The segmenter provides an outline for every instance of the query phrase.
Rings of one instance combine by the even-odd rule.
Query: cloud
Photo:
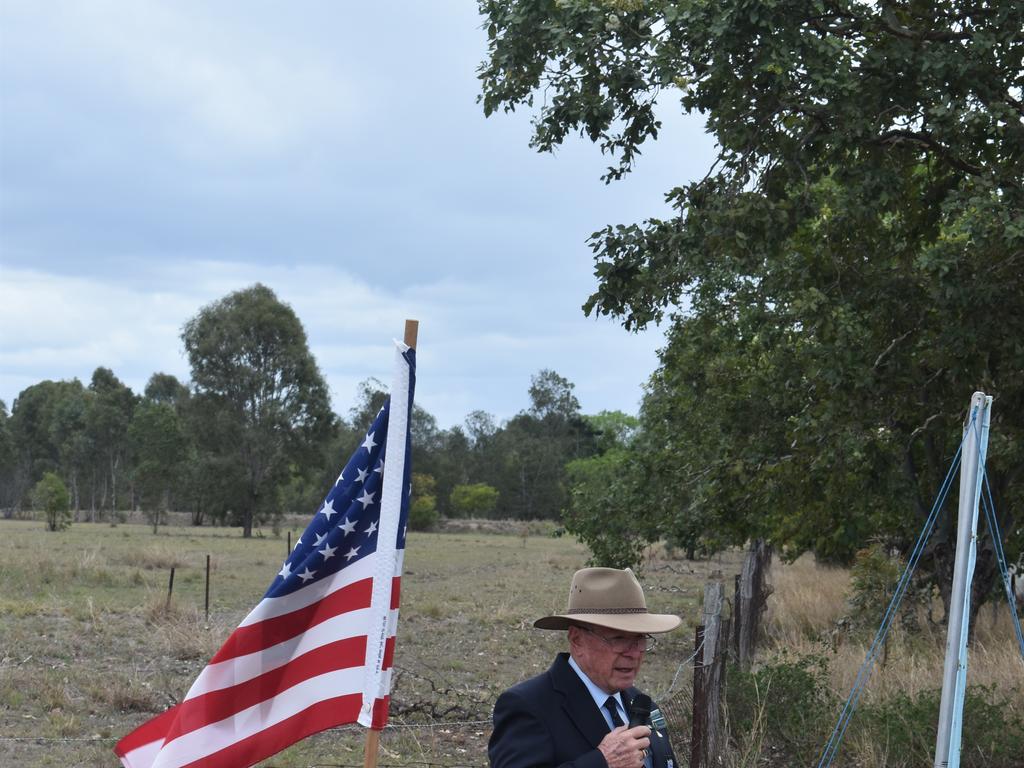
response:
[[[22,83],[40,78],[71,95],[71,103],[34,103],[35,107],[49,113],[66,109],[113,108],[133,124],[146,127],[148,142],[158,136],[164,147],[185,155],[198,154],[203,161],[272,154],[336,130],[357,116],[334,105],[356,104],[341,74],[328,58],[302,44],[301,38],[283,37],[251,14],[237,13],[219,17],[208,3],[127,3],[96,1],[87,3],[67,2],[52,4],[47,13],[7,7],[4,23],[17,26],[18,34],[5,36],[6,62],[40,59],[33,49],[60,53],[46,57],[44,73],[21,69],[13,78]],[[104,121],[108,116],[95,113],[95,120]]]
[[[0,397],[10,406],[21,389],[44,378],[89,380],[96,366],[108,367],[139,394],[152,374],[165,371],[187,382],[189,370],[180,339],[181,328],[203,305],[257,282],[265,284],[294,309],[307,331],[310,347],[332,391],[335,410],[345,415],[354,402],[359,381],[372,377],[388,382],[392,366],[391,339],[401,336],[406,317],[421,320],[419,402],[446,426],[458,423],[472,410],[488,410],[503,419],[526,407],[529,376],[543,368],[553,368],[577,383],[585,410],[620,409],[635,411],[638,386],[652,366],[654,337],[631,336],[608,322],[587,320],[553,307],[549,312],[509,314],[492,300],[495,287],[456,280],[393,288],[373,284],[342,269],[313,265],[288,266],[216,262],[184,262],[137,267],[128,280],[116,281],[62,275],[26,269],[3,269],[0,285],[0,326],[5,329],[0,345]]]
[[[204,304],[259,281],[271,287],[300,316],[340,412],[347,412],[361,379],[391,377],[391,341],[407,316],[421,320],[419,402],[448,426],[478,408],[505,419],[526,406],[529,376],[550,367],[575,382],[585,411],[636,408],[641,385],[655,365],[661,334],[628,335],[613,322],[584,318],[579,307],[596,285],[586,235],[602,226],[666,214],[663,192],[707,170],[710,145],[697,120],[666,117],[660,141],[646,150],[636,173],[608,187],[597,179],[609,160],[588,142],[571,140],[554,155],[538,155],[528,148],[529,114],[481,116],[474,70],[485,53],[485,39],[474,4],[348,4],[311,0],[299,9],[273,2],[67,2],[0,4],[0,103],[4,116],[0,145],[0,396],[9,402],[21,389],[44,378],[89,377],[97,365],[109,366],[138,392],[157,370],[188,378],[179,330]]]

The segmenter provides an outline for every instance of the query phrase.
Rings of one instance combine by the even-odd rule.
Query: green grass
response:
[[[285,538],[242,539],[235,529],[167,527],[154,536],[148,526],[77,523],[63,533],[48,533],[39,522],[0,520],[0,766],[117,766],[111,747],[118,738],[181,698],[211,655],[261,597],[287,551]],[[565,642],[562,634],[532,629],[534,618],[563,609],[572,572],[586,563],[587,550],[573,539],[523,534],[518,528],[511,533],[410,533],[407,548],[391,722],[381,741],[380,765],[485,766],[489,716],[497,693],[513,683],[546,668]],[[680,661],[690,654],[698,595],[708,572],[722,564],[691,564],[653,559],[643,577],[651,610],[681,613],[687,621],[649,656],[640,682],[655,694],[666,689]],[[265,766],[362,766],[363,732],[351,727],[317,735],[265,762]],[[211,610],[208,624],[203,613],[206,555],[211,555]],[[176,570],[172,603],[165,609],[170,567]]]

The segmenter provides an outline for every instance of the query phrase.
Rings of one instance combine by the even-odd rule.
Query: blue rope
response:
[[[826,768],[831,765],[837,754],[840,745],[854,713],[879,651],[882,646],[926,544],[932,533],[939,514],[944,504],[955,473],[959,466],[963,447],[969,430],[965,429],[963,437],[931,510],[908,560],[908,564],[901,577],[872,644],[860,669],[848,698],[819,760],[818,768]],[[970,427],[974,424],[978,408],[974,407],[971,414]]]
[[[983,473],[984,485],[984,492],[982,499],[990,534],[993,540],[997,561],[1003,581],[1004,590],[1010,610],[1015,633],[1022,659],[1024,659],[1024,632],[1022,632],[1021,623],[1017,615],[1014,597],[1011,586],[1002,539],[988,478],[987,470]]]

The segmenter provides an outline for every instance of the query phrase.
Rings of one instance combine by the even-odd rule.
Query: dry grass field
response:
[[[64,533],[47,533],[40,522],[0,521],[0,766],[117,766],[111,747],[118,738],[181,697],[212,654],[262,594],[288,549],[283,536],[242,540],[235,529],[167,527],[154,536],[146,525],[76,524]],[[498,691],[545,668],[563,643],[561,634],[532,629],[532,619],[563,607],[571,572],[585,564],[588,552],[576,541],[524,530],[520,533],[474,531],[409,534],[391,721],[381,740],[380,766],[485,766],[490,711]],[[843,613],[848,574],[802,561],[775,569],[766,660],[780,653],[829,653],[830,685],[844,698],[863,657],[864,645],[854,641],[822,651],[829,626]],[[681,613],[686,623],[648,656],[640,683],[653,694],[667,694],[670,714],[686,713],[692,671],[679,665],[690,655],[703,582],[719,571],[730,585],[742,553],[729,553],[705,563],[670,559],[657,547],[642,571],[651,610]],[[1007,615],[994,624],[987,610],[971,662],[970,682],[982,682],[1020,693],[1024,667],[1017,658]],[[872,700],[893,690],[934,687],[941,672],[941,638],[895,644],[883,674],[877,674],[866,696]],[[362,766],[363,734],[356,728],[321,733],[263,763],[267,766]],[[779,764],[752,733],[732,734],[738,745],[732,766]],[[893,763],[868,737],[855,735],[844,765],[874,767]],[[211,610],[208,623],[203,611],[206,554],[212,562]],[[674,738],[682,760],[687,753],[685,727]],[[168,573],[176,567],[174,596],[166,607]]]
[[[168,527],[155,536],[146,525],[76,524],[64,533],[47,533],[40,522],[1,521],[0,536],[0,766],[115,766],[111,747],[119,737],[181,697],[212,654],[264,592],[288,549],[284,537],[242,540],[234,529]],[[568,538],[468,533],[409,535],[397,653],[392,724],[382,737],[381,765],[484,765],[489,713],[496,693],[511,683],[545,668],[560,647],[560,634],[533,630],[530,622],[539,615],[562,608],[572,572],[586,562],[586,549]],[[651,608],[695,617],[700,584],[716,563],[648,568]],[[316,736],[266,762],[273,766],[362,765],[363,734],[351,728]],[[691,645],[692,631],[679,631],[648,658],[646,681],[652,690],[662,690]],[[211,554],[211,610],[208,624],[203,614],[206,554]],[[177,569],[171,610],[164,610],[170,567]]]

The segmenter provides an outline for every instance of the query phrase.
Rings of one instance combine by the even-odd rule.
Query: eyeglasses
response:
[[[638,649],[648,652],[653,651],[657,644],[656,638],[648,634],[636,636],[617,636],[607,637],[585,626],[579,626],[582,630],[597,637],[616,653],[626,653]]]

